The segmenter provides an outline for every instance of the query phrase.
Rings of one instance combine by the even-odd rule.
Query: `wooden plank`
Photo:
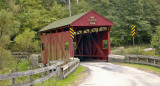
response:
[[[157,67],[160,67],[160,65],[155,64],[151,63],[138,62],[130,62],[132,61],[128,62],[127,60],[127,63],[131,63],[142,64],[149,65]]]
[[[160,60],[160,57],[152,56],[139,55],[125,55],[126,58],[130,57],[131,58],[138,58],[136,57],[143,58],[147,58]]]
[[[49,79],[50,78],[56,75],[57,71],[55,72],[50,74],[46,76],[35,80],[31,82],[29,81],[25,82],[12,85],[8,85],[11,86],[26,86],[35,84]]]
[[[63,66],[62,65],[63,70],[65,70],[72,65],[77,62],[79,62],[79,59],[74,59],[74,61],[70,62],[67,64]]]
[[[68,72],[64,75],[64,79],[65,78],[76,69],[79,65],[79,63]]]
[[[69,67],[75,63],[76,62],[69,62],[69,63],[63,66],[62,65],[63,71],[67,69]]]
[[[0,75],[0,80],[3,80],[13,78],[25,76],[27,76],[39,73],[51,70],[52,69],[56,69],[57,66],[62,64],[65,62],[59,62],[55,65],[54,65],[46,67],[33,70],[32,70],[21,72],[12,73],[8,74],[4,74]]]

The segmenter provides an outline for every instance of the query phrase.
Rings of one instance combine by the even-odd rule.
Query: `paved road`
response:
[[[90,72],[89,76],[78,86],[160,86],[160,76],[158,75],[143,71],[139,70],[135,68],[128,67],[116,65],[110,63],[102,62],[82,62],[81,65],[82,65],[89,68]]]

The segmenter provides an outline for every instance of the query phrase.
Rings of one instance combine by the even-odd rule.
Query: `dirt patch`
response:
[[[82,72],[77,75],[77,79],[75,80],[73,80],[75,81],[70,84],[66,86],[76,86],[82,82],[89,74],[89,69],[87,67],[87,70]]]

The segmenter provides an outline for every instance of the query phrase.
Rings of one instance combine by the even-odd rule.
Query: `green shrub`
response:
[[[13,61],[13,58],[10,52],[11,51],[9,51],[5,49],[0,46],[0,68],[1,70],[3,66],[7,66],[5,67],[12,66],[10,65]]]
[[[156,50],[149,51],[145,51],[141,48],[139,47],[135,47],[134,49],[131,47],[130,47],[126,49],[121,49],[119,50],[115,53],[113,54],[124,55],[130,54],[139,55],[147,55],[156,56],[155,51]]]
[[[34,39],[34,38],[36,34],[36,32],[35,31],[31,31],[30,28],[26,28],[26,30],[21,34],[17,35],[15,39],[14,38],[15,43],[12,47],[12,49],[11,50],[15,52],[22,52],[26,51],[24,52],[28,51],[26,52],[32,52],[30,53],[35,52],[40,52],[40,46],[37,44],[39,44],[37,40]]]
[[[160,45],[160,26],[156,26],[156,31],[154,35],[152,36],[151,45],[155,48],[159,49]]]

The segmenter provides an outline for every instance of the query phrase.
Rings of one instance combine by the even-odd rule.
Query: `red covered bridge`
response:
[[[94,59],[99,60],[104,60],[108,61],[108,56],[110,53],[110,30],[112,25],[113,27],[113,23],[104,17],[94,11],[91,11],[83,13],[77,15],[66,18],[59,20],[55,21],[52,23],[48,25],[39,31],[41,36],[41,51],[42,61],[43,63],[47,63],[48,61],[57,60],[61,59],[62,60],[68,61],[70,57],[77,57],[84,61],[85,59],[92,60]],[[70,28],[74,29],[75,33],[74,34],[74,39],[72,43],[72,39],[70,37],[70,33],[69,28]],[[74,49],[73,47],[72,45],[74,45]],[[74,56],[73,55],[74,52]]]

